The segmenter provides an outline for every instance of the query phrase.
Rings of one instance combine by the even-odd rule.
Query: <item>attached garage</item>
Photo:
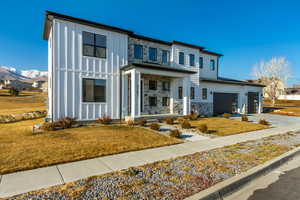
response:
[[[238,102],[238,94],[236,93],[219,93],[215,92],[214,94],[213,92],[213,113],[216,115],[226,113],[233,113],[237,112]]]

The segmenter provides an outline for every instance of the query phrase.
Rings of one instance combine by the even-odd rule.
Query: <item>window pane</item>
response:
[[[94,46],[87,45],[83,45],[83,55],[86,56],[94,56]]]
[[[162,100],[162,106],[169,106],[169,97],[163,97]]]
[[[195,88],[193,87],[189,88],[192,90],[190,90],[191,94],[190,95],[191,99],[194,99],[195,97]]]
[[[95,80],[95,102],[105,102],[106,100],[106,89],[105,91],[106,85],[106,80]]]
[[[156,97],[149,97],[149,106],[156,106],[157,102]]]
[[[106,58],[106,48],[100,47],[95,47],[96,49],[95,55],[96,53],[95,57],[102,58]]]
[[[179,52],[179,64],[185,65],[184,64],[184,53],[183,52]]]
[[[150,46],[149,51],[149,60],[154,61],[158,60],[157,59],[157,49],[155,48],[151,48]]]
[[[154,80],[149,80],[149,89],[152,90],[156,90],[157,86],[157,82]]]
[[[210,60],[210,65],[211,71],[214,71],[215,69],[215,60]]]
[[[134,58],[137,59],[142,59],[143,57],[143,49],[142,45],[134,45]]]
[[[189,56],[190,62],[190,66],[194,66],[195,64],[195,58],[194,54],[190,54]]]
[[[165,50],[163,50],[162,53],[162,63],[168,63],[169,61],[169,52]]]
[[[168,81],[164,81],[163,84],[163,90],[169,91],[170,89],[170,82]]]
[[[203,57],[199,57],[199,67],[202,68],[203,68]]]
[[[94,34],[92,33],[87,32],[83,32],[82,36],[83,38],[83,44],[95,45],[94,44]]]
[[[202,99],[207,99],[207,88],[203,88],[202,91]]]
[[[106,47],[106,36],[102,35],[100,35],[96,34],[96,44],[94,45],[102,47]]]
[[[83,79],[83,101],[86,102],[93,102],[94,100],[94,80],[90,79]]]
[[[178,98],[181,99],[182,99],[182,87],[179,87],[178,90]]]

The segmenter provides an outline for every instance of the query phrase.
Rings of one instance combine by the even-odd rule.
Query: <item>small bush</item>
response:
[[[61,119],[57,122],[56,123],[56,124],[58,127],[63,129],[70,128],[76,123],[76,118],[66,117],[65,117]]]
[[[112,120],[109,116],[108,116],[105,115],[97,119],[97,123],[98,122],[101,124],[105,124],[106,125],[111,124]]]
[[[183,134],[177,129],[173,129],[175,130],[170,130],[169,135],[169,136],[178,138]]]
[[[242,121],[248,122],[248,118],[247,115],[242,115],[241,120]]]
[[[158,131],[160,130],[160,125],[156,123],[152,123],[151,125],[150,123],[150,129]]]
[[[184,117],[178,117],[177,120],[178,123],[181,123],[186,120],[185,119]]]
[[[191,128],[191,125],[189,121],[187,120],[186,120],[181,123],[181,127],[184,129],[188,129]]]
[[[223,116],[225,118],[230,118],[231,116],[231,114],[229,113],[224,113]]]
[[[171,118],[166,118],[165,121],[166,124],[172,125],[174,122],[175,121]]]
[[[139,120],[138,123],[140,126],[146,126],[147,121],[145,120]]]
[[[128,126],[133,127],[135,124],[134,120],[129,120],[126,122]]]
[[[41,127],[39,129],[47,131],[52,131],[56,130],[55,125],[56,127],[56,123],[50,122],[46,122],[44,123],[43,123]]]
[[[14,96],[18,96],[19,94],[19,90],[15,88],[10,88],[9,91],[10,95]]]
[[[259,124],[264,125],[269,125],[269,122],[268,121],[264,119],[260,119],[259,122]]]
[[[190,120],[197,120],[199,116],[196,112],[193,111],[189,114],[191,115],[188,115]]]
[[[199,131],[203,133],[207,133],[208,132],[208,128],[206,124],[201,124],[198,128]]]

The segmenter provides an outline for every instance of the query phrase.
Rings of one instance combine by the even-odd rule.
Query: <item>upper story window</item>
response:
[[[202,69],[203,67],[203,57],[199,57],[199,68]]]
[[[182,87],[178,87],[178,99],[182,99],[183,97],[183,88]]]
[[[168,81],[163,81],[162,85],[163,87],[164,92],[165,91],[169,91],[170,89],[170,82]]]
[[[149,89],[152,90],[156,90],[157,88],[157,81],[155,80],[149,80]]]
[[[215,60],[211,59],[210,62],[210,67],[211,71],[215,71]]]
[[[149,106],[157,106],[157,97],[155,96],[150,96],[149,99]]]
[[[196,88],[192,87],[190,89],[190,97],[191,99],[195,99],[195,89]]]
[[[134,47],[134,58],[137,59],[143,59],[143,47],[144,46],[135,44]]]
[[[82,33],[83,51],[83,56],[87,56],[101,58],[106,58],[106,36],[92,33],[88,32],[84,32]]]
[[[82,81],[83,91],[82,96],[83,94],[83,102],[105,102],[106,100],[106,80],[100,79],[91,79],[83,78]]]
[[[189,57],[189,62],[190,66],[195,66],[195,55],[194,54],[190,54]]]
[[[183,52],[179,52],[179,64],[184,65],[185,61],[184,60],[184,53]]]
[[[149,60],[152,61],[157,61],[157,50],[158,49],[154,48],[149,47]]]
[[[170,55],[169,51],[165,50],[162,50],[162,63],[169,63],[169,55]]]
[[[168,106],[170,105],[169,101],[170,103],[170,98],[168,97],[162,97],[162,106]]]
[[[202,88],[202,99],[205,100],[207,99],[207,88]]]

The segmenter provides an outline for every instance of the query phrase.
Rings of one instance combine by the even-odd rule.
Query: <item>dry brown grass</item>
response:
[[[148,148],[174,144],[182,142],[180,140],[158,134],[146,129],[134,127],[134,128],[123,126],[93,126],[72,129],[68,129],[34,135],[31,132],[33,124],[42,122],[42,119],[38,119],[8,124],[0,124],[0,174],[46,166],[56,164],[96,157],[111,154]]]
[[[2,90],[4,89],[0,90],[0,115],[5,114],[19,114],[21,113],[34,111],[41,110],[45,110],[45,102],[46,94],[42,93],[27,91],[21,92],[19,96],[10,96],[8,92],[8,90]]]
[[[270,128],[269,126],[253,123],[234,120],[223,118],[217,117],[214,117],[210,118],[202,118],[196,121],[190,121],[191,125],[194,127],[198,127],[202,124],[206,124],[208,128],[208,133],[220,136],[224,136],[237,134],[241,133],[246,132]]]

